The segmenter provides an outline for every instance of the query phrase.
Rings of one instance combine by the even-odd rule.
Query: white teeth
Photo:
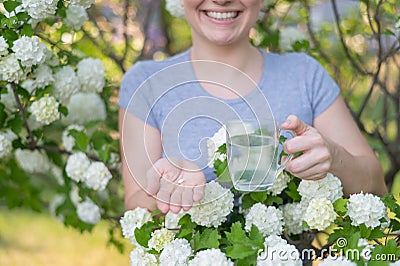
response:
[[[215,19],[222,20],[228,20],[234,18],[238,15],[238,12],[222,12],[208,11],[210,12],[206,12],[207,16],[208,16]]]

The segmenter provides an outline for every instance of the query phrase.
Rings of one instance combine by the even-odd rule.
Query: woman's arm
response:
[[[383,172],[379,162],[374,153],[359,130],[341,96],[339,96],[330,107],[314,119],[314,127],[308,126],[294,116],[290,116],[282,126],[283,129],[290,129],[295,130],[298,136],[286,142],[284,146],[285,151],[289,153],[303,152],[303,154],[290,162],[287,167],[288,171],[303,179],[316,179],[321,178],[330,172],[340,178],[342,182],[345,195],[356,193],[362,191],[382,195],[386,193],[387,191],[384,181]]]

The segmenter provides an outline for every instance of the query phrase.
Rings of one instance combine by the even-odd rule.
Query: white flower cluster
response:
[[[228,189],[222,187],[219,183],[213,181],[205,185],[204,198],[199,202],[192,207],[188,212],[190,214],[192,221],[200,225],[210,227],[218,227],[222,222],[226,221],[226,216],[232,212],[233,206],[234,196],[232,192]]]
[[[85,128],[82,126],[73,124],[71,125],[70,125],[63,131],[62,136],[62,143],[65,149],[66,150],[70,152],[72,151],[74,146],[75,146],[75,139],[74,137],[70,135],[70,130],[75,130],[83,132],[85,132]]]
[[[37,122],[38,122],[44,125],[48,125],[53,122],[59,119],[60,118],[60,114],[58,110],[59,104],[53,96],[44,96],[38,100],[33,102],[30,107],[31,114],[32,113],[35,117]]]
[[[33,89],[36,89],[43,88],[53,83],[54,81],[52,70],[48,65],[44,64],[42,64],[33,72],[32,77],[34,80],[32,85]]]
[[[140,228],[141,226],[147,222],[152,220],[152,218],[151,214],[147,209],[138,207],[133,210],[129,210],[124,213],[124,215],[120,220],[120,222],[122,229],[123,236],[129,240],[133,245],[137,244],[134,233],[136,228]]]
[[[333,203],[338,199],[343,196],[343,190],[340,179],[336,177],[329,172],[326,177],[318,180],[302,180],[299,185],[298,190],[302,197],[302,201],[307,202],[316,197],[321,198],[326,198]]]
[[[302,266],[302,261],[300,258],[300,254],[294,245],[288,244],[287,241],[276,235],[273,235],[266,238],[264,243],[265,249],[264,253],[261,253],[258,257],[257,262],[257,266],[285,266],[283,265],[292,266]]]
[[[101,93],[105,84],[104,75],[104,69],[102,63],[99,59],[87,58],[80,61],[77,65],[77,74],[81,87],[81,91],[87,93],[94,92]]]
[[[4,134],[0,134],[0,159],[3,159],[7,157],[11,154],[12,150],[12,141]]]
[[[105,189],[108,183],[112,176],[108,169],[103,162],[91,162],[84,152],[78,152],[69,156],[66,166],[66,172],[68,176],[72,179],[77,182],[83,181],[87,187],[97,191],[101,191]]]
[[[226,158],[226,154],[221,154],[217,152],[218,148],[222,145],[226,143],[226,131],[224,127],[221,127],[213,136],[207,140],[208,157],[209,167],[213,167],[214,161],[218,159],[219,159],[223,162]]]
[[[25,77],[25,74],[21,67],[17,58],[15,54],[9,54],[9,55],[3,58],[1,58],[0,63],[0,80],[3,80],[12,83],[17,83]]]
[[[43,63],[45,61],[47,48],[46,48],[45,44],[41,43],[38,38],[24,36],[14,42],[12,49],[14,52],[16,57],[20,60],[22,65],[26,67],[31,67],[35,65]]]
[[[92,121],[101,121],[105,120],[107,115],[106,110],[105,103],[99,95],[95,93],[78,93],[73,95],[72,95],[67,106],[69,112],[67,117],[65,119],[67,123],[74,123],[82,125]]]
[[[301,234],[304,230],[302,224],[304,213],[306,209],[303,203],[295,202],[293,203],[288,203],[282,206],[282,210],[285,228],[285,232],[290,235]]]
[[[20,167],[25,171],[29,173],[46,173],[49,171],[50,167],[50,162],[46,154],[41,151],[37,150],[25,150],[17,149],[14,154],[17,161]]]
[[[188,264],[189,258],[193,253],[193,251],[191,247],[189,242],[185,239],[180,239],[178,238],[167,244],[165,246],[163,250],[160,255],[159,260],[160,266],[185,266]]]
[[[171,231],[165,228],[161,228],[152,232],[151,237],[148,242],[149,249],[153,249],[159,252],[164,249],[165,245],[169,243],[174,240],[174,238],[175,234]]]
[[[61,194],[57,194],[57,195],[53,197],[53,198],[49,204],[49,211],[52,217],[56,218],[58,220],[63,222],[65,217],[61,214],[57,214],[57,208],[61,206],[65,201],[65,195]]]
[[[388,216],[386,207],[379,197],[368,193],[360,193],[358,194],[354,194],[350,196],[349,201],[347,205],[347,213],[352,221],[351,225],[358,226],[364,224],[370,228],[374,228],[382,225],[380,221],[383,217],[388,220],[387,216]]]
[[[130,254],[130,265],[133,266],[157,266],[158,264],[158,262],[156,256],[147,252],[143,247],[139,246],[137,246]]]
[[[94,202],[89,199],[88,199],[83,202],[78,204],[77,209],[77,213],[80,220],[86,223],[91,224],[96,224],[100,221],[101,217],[101,210]]]
[[[164,218],[165,218],[164,223],[165,228],[172,229],[176,229],[180,228],[180,227],[178,223],[181,218],[187,213],[182,210],[178,213],[177,214],[170,211],[166,214]]]
[[[283,171],[278,175],[272,186],[272,187],[267,191],[273,195],[277,195],[281,193],[287,186],[287,185],[290,180],[290,176]]]
[[[64,66],[56,71],[54,75],[54,83],[53,94],[59,101],[63,101],[67,99],[72,95],[78,92],[80,87],[79,80],[76,74],[71,66]]]
[[[22,5],[27,12],[33,19],[40,20],[50,17],[54,15],[57,9],[57,6],[58,0],[22,0]]]
[[[184,9],[181,4],[180,1],[181,0],[166,0],[166,9],[171,15],[179,18],[183,18],[184,16]]]
[[[8,50],[9,46],[7,42],[6,41],[3,36],[0,36],[0,56],[4,56],[8,54]]]
[[[330,226],[336,217],[336,213],[332,204],[331,201],[325,198],[315,198],[310,201],[303,218],[310,228],[311,229],[323,230]]]
[[[203,250],[197,253],[193,259],[189,262],[189,266],[212,266],[216,265],[221,266],[232,266],[234,265],[232,261],[228,258],[225,255],[225,254],[218,249],[211,249]]]
[[[70,0],[70,5],[81,6],[83,6],[84,8],[88,8],[96,1],[94,0]]]
[[[88,15],[86,11],[85,7],[81,6],[69,5],[66,11],[66,17],[64,20],[65,25],[75,30],[80,30],[82,26],[88,19]]]
[[[358,265],[356,263],[349,260],[345,257],[344,256],[338,257],[333,257],[329,256],[322,262],[317,265],[322,266],[354,266]]]
[[[282,211],[273,206],[267,206],[261,203],[256,203],[250,208],[249,212],[245,217],[245,229],[250,232],[252,225],[255,225],[264,236],[275,235],[280,235],[282,232],[284,223],[283,218]]]

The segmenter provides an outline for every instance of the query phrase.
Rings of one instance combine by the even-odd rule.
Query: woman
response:
[[[284,121],[280,128],[295,131],[297,136],[285,143],[284,150],[288,153],[302,152],[302,155],[289,162],[286,169],[299,178],[310,180],[324,178],[329,171],[341,179],[345,195],[361,191],[375,193],[381,195],[386,192],[381,165],[354,122],[341,96],[339,88],[317,62],[304,54],[294,54],[279,55],[265,52],[251,45],[248,38],[251,27],[255,24],[264,1],[258,0],[182,0],[186,18],[191,27],[193,45],[188,51],[161,62],[148,61],[138,63],[125,74],[120,90],[120,127],[123,156],[123,165],[122,170],[125,189],[126,208],[130,209],[139,206],[153,210],[157,208],[164,212],[186,210],[195,202],[203,197],[202,184],[214,178],[212,170],[196,163],[196,152],[189,151],[202,149],[203,139],[214,135],[220,126],[205,115],[194,113],[196,118],[181,125],[177,144],[181,147],[183,156],[168,156],[165,151],[168,144],[168,125],[179,119],[167,119],[169,114],[186,103],[188,99],[216,99],[236,112],[242,112],[238,98],[243,99],[252,94],[255,88],[238,76],[245,76],[256,83],[269,102],[273,113],[278,121]],[[177,75],[162,72],[172,66],[178,66],[188,60],[206,60],[227,66],[245,74],[236,76],[235,71],[216,71],[208,69],[209,73],[223,73],[224,79],[240,82],[241,91],[227,89],[215,83],[184,84],[185,89],[178,92],[165,91],[156,97],[152,94],[160,84],[169,83],[176,76],[187,76],[179,71],[172,72]],[[213,110],[219,105],[202,103],[203,110]],[[192,63],[191,72],[201,73],[201,68]],[[196,108],[194,103],[179,113],[189,112]],[[131,110],[129,103],[135,94],[137,98]],[[218,120],[223,122],[229,117],[223,117]],[[156,81],[146,82],[155,76]],[[145,88],[136,94],[139,87]],[[147,100],[153,96],[152,102]]]

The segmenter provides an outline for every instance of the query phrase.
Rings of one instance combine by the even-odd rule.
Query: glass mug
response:
[[[279,165],[279,139],[281,132],[274,122],[266,123],[262,123],[256,120],[231,120],[226,123],[227,141],[227,151],[228,167],[233,185],[238,191],[265,191],[271,188],[278,175],[284,170],[288,162],[293,158],[293,154],[288,155],[286,161]],[[286,131],[293,137],[295,136],[294,131]]]

